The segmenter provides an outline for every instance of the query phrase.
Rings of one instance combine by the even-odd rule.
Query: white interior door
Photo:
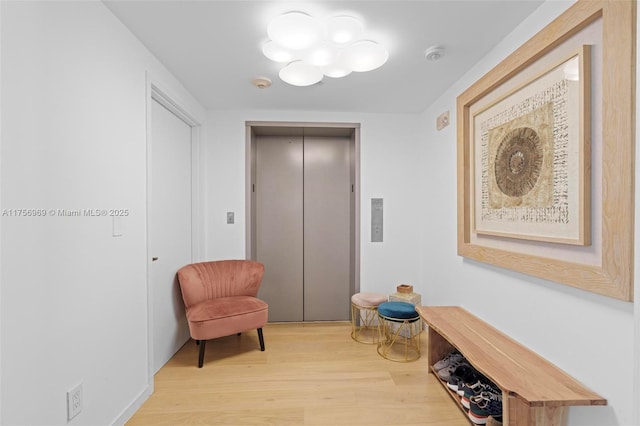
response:
[[[151,247],[150,290],[153,337],[153,373],[157,372],[190,337],[185,316],[184,306],[176,276],[176,270],[192,261],[192,195],[191,136],[192,128],[186,123],[155,100],[152,100],[151,119],[151,184],[149,214],[150,243]]]

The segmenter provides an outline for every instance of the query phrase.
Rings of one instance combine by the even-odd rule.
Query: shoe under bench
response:
[[[431,373],[436,374],[432,366],[455,349],[462,353],[471,365],[492,381],[503,391],[503,425],[514,426],[566,426],[568,407],[574,406],[607,405],[607,400],[590,390],[558,367],[459,306],[423,306],[416,308],[428,327],[428,339],[427,360]],[[445,383],[439,380],[445,389],[462,410],[466,413],[456,393],[449,390]]]

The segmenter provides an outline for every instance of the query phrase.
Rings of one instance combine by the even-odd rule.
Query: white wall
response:
[[[2,382],[0,423],[10,425],[66,425],[66,391],[82,381],[84,393],[84,409],[70,424],[110,424],[124,421],[150,391],[147,332],[146,127],[147,71],[170,84],[187,102],[196,103],[100,1],[82,2],[2,2],[2,90],[1,201],[3,209],[129,209],[130,215],[124,221],[124,237],[113,238],[111,218],[102,217],[2,217],[1,378]]]
[[[245,258],[245,121],[332,122],[361,123],[361,288],[370,291],[391,292],[397,284],[417,282],[418,276],[418,252],[419,244],[417,226],[422,217],[418,207],[417,181],[420,167],[416,154],[418,148],[417,115],[338,113],[326,113],[294,111],[210,111],[206,125],[208,134],[204,155],[208,166],[205,191],[208,212],[206,252],[208,259]],[[384,198],[384,243],[370,243],[370,198]],[[226,211],[236,211],[236,224],[226,225]]]
[[[638,424],[637,404],[640,399],[638,391],[637,311],[634,330],[634,305],[459,257],[456,253],[456,97],[569,6],[571,2],[549,1],[542,6],[429,108],[423,113],[420,148],[422,165],[420,179],[424,183],[421,209],[431,219],[423,222],[421,233],[421,276],[418,290],[423,292],[426,303],[437,305],[461,305],[551,361],[608,400],[607,407],[572,407],[569,411],[569,425],[627,425]],[[435,128],[436,116],[447,110],[451,111],[451,125],[439,133]],[[636,220],[640,217],[636,207]],[[636,238],[636,253],[639,246]]]

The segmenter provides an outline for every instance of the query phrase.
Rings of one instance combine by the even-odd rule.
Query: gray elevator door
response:
[[[305,321],[332,320],[348,320],[350,303],[349,293],[350,273],[350,195],[349,138],[329,137],[304,137],[304,144],[304,317]]]
[[[265,273],[259,294],[269,305],[269,321],[313,321],[349,319],[351,224],[350,137],[259,136],[256,141],[256,240],[256,259],[265,264]]]
[[[266,136],[258,138],[256,145],[256,176],[255,180],[256,202],[256,260],[265,264],[265,272],[258,296],[269,304],[269,321],[303,321],[303,313],[303,150],[302,137],[281,137]]]

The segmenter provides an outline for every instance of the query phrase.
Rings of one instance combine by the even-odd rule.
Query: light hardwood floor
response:
[[[197,369],[197,345],[191,340],[155,375],[155,392],[126,425],[273,425],[277,426],[294,425],[383,425],[387,426],[404,425],[469,426],[467,418],[455,405],[434,376],[427,373],[426,350],[426,331],[421,334],[422,358],[409,364],[385,360],[377,354],[376,346],[357,343],[350,338],[350,324],[345,322],[325,323],[284,323],[268,324],[264,329],[266,352],[260,352],[256,331],[208,341],[203,369]]]

